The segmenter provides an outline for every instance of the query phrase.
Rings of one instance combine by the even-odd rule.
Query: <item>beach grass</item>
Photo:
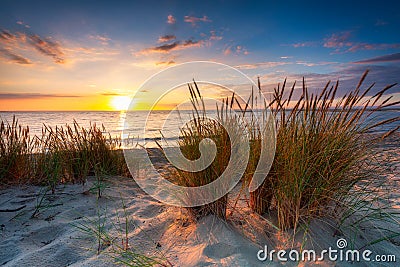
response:
[[[192,161],[201,158],[201,153],[199,149],[200,144],[203,140],[210,139],[213,141],[217,149],[216,156],[210,166],[200,171],[195,172],[191,171],[186,171],[178,169],[177,183],[182,186],[191,187],[203,186],[212,182],[219,178],[228,166],[231,154],[231,146],[233,141],[230,137],[227,131],[222,125],[222,121],[207,118],[206,110],[203,97],[202,97],[197,83],[193,81],[193,84],[187,84],[190,92],[193,111],[190,122],[185,125],[181,130],[181,135],[178,144],[182,153],[187,159]],[[190,213],[196,220],[209,214],[214,214],[225,220],[228,195],[225,195],[215,201],[202,206],[188,208]],[[233,118],[229,118],[225,116],[225,123],[230,123],[236,125]],[[223,117],[222,112],[219,116],[219,118]]]
[[[123,156],[120,138],[113,138],[109,135],[104,127],[98,127],[94,124],[87,128],[80,127],[76,121],[71,125],[53,128],[43,124],[41,135],[30,136],[29,127],[20,125],[15,117],[12,122],[2,121],[0,125],[0,184],[36,184],[49,186],[53,192],[56,186],[61,183],[85,183],[87,176],[92,173],[101,180],[104,175],[117,175],[130,176]]]
[[[318,93],[310,93],[303,79],[301,96],[295,102],[291,98],[294,93],[295,84],[286,93],[286,81],[275,89],[269,106],[276,119],[277,131],[277,143],[274,161],[270,172],[262,187],[258,191],[256,204],[252,208],[257,212],[266,212],[265,203],[277,213],[279,228],[285,230],[296,227],[302,223],[306,223],[317,217],[332,216],[332,209],[351,210],[358,209],[354,205],[364,200],[366,194],[374,194],[378,184],[382,184],[382,179],[379,175],[382,168],[373,167],[374,155],[377,142],[395,132],[398,128],[391,129],[387,132],[372,137],[368,132],[379,126],[398,121],[400,117],[395,117],[380,121],[372,120],[377,111],[398,104],[398,102],[391,102],[390,98],[384,98],[384,93],[395,85],[389,85],[374,95],[367,96],[372,86],[364,90],[360,90],[368,71],[362,77],[358,85],[342,97],[336,97],[338,82],[332,86],[329,81],[323,90]],[[271,204],[271,192],[274,204]],[[364,186],[359,185],[364,182]]]
[[[312,219],[324,217],[334,217],[339,222],[349,217],[348,213],[354,213],[360,203],[364,203],[366,195],[375,195],[377,188],[383,188],[382,175],[384,171],[374,159],[378,142],[396,132],[398,128],[389,127],[388,131],[373,135],[369,133],[380,126],[387,125],[400,120],[397,116],[383,120],[377,120],[377,112],[398,104],[383,94],[395,85],[389,85],[373,95],[369,94],[374,85],[362,90],[362,85],[369,71],[362,76],[358,85],[343,96],[337,97],[339,83],[333,84],[329,81],[322,90],[312,93],[307,87],[304,79],[299,94],[295,99],[295,83],[288,91],[286,81],[274,89],[269,104],[264,103],[262,122],[258,121],[250,111],[256,108],[257,95],[252,92],[250,97],[244,105],[234,95],[223,100],[223,105],[217,109],[219,120],[228,118],[240,129],[235,110],[243,118],[247,116],[246,129],[241,128],[244,134],[248,135],[250,143],[250,153],[243,179],[245,186],[249,185],[258,165],[262,151],[262,141],[265,136],[261,125],[267,124],[268,112],[272,113],[276,127],[276,150],[271,168],[263,183],[254,191],[250,192],[248,203],[250,208],[255,212],[262,215],[270,211],[277,216],[277,226],[282,230],[296,229],[300,224],[307,225]],[[217,147],[217,154],[211,166],[202,171],[194,172],[178,170],[178,184],[191,187],[205,185],[220,177],[228,165],[231,155],[231,141],[227,132],[217,120],[207,119],[206,110],[198,84],[188,84],[193,110],[191,120],[182,130],[178,144],[184,156],[190,160],[197,160],[201,155],[199,148],[201,140],[212,139]],[[197,218],[212,213],[225,218],[227,195],[211,203],[200,207],[188,208]],[[258,85],[258,95],[262,92],[260,79]]]

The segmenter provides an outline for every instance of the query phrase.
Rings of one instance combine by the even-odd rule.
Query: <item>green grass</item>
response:
[[[125,203],[122,200],[122,212],[116,210],[116,219],[111,219],[107,208],[101,209],[98,205],[96,218],[83,217],[82,222],[77,222],[71,223],[75,228],[96,241],[96,250],[97,254],[106,253],[106,255],[115,260],[115,262],[122,264],[125,266],[144,266],[148,267],[153,266],[172,266],[172,265],[161,251],[157,250],[157,249],[151,252],[156,255],[150,255],[149,251],[143,252],[137,244],[130,244],[129,237],[130,230],[138,227],[127,213]]]

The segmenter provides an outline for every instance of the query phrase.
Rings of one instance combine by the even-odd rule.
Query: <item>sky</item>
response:
[[[400,6],[398,1],[243,1],[14,1],[1,0],[0,5],[0,110],[121,110],[130,102],[130,98],[149,77],[162,70],[177,64],[197,60],[223,63],[237,68],[254,80],[260,77],[265,90],[271,89],[286,78],[290,84],[305,77],[308,87],[318,90],[329,80],[340,80],[340,95],[355,87],[366,68],[370,70],[365,86],[376,81],[375,89],[369,93],[373,94],[388,84],[400,82],[400,17],[398,13]],[[395,86],[390,93],[394,100],[400,100],[400,86]]]

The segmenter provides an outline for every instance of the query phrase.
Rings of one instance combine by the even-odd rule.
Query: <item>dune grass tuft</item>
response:
[[[277,128],[277,143],[274,161],[269,175],[273,179],[266,179],[263,186],[273,189],[272,191],[261,188],[258,195],[259,199],[253,207],[255,211],[266,211],[257,204],[265,200],[270,201],[272,192],[274,205],[268,207],[275,209],[277,213],[279,227],[284,230],[297,227],[301,223],[305,223],[313,218],[321,216],[329,216],[333,208],[350,209],[342,206],[360,202],[354,200],[354,196],[363,196],[377,189],[368,185],[378,184],[380,177],[376,174],[377,168],[371,168],[373,159],[374,146],[379,138],[373,138],[367,133],[377,127],[400,120],[400,116],[380,121],[373,120],[376,112],[400,102],[390,102],[390,98],[382,99],[385,92],[395,85],[390,85],[372,96],[367,96],[372,86],[363,91],[360,88],[368,72],[366,71],[357,87],[342,97],[336,98],[338,82],[334,85],[327,84],[321,92],[311,94],[303,79],[302,94],[295,102],[291,98],[294,94],[295,85],[285,95],[286,79],[282,87],[275,88],[270,105],[271,111],[275,115]],[[381,134],[380,137],[387,137],[398,129],[392,129],[391,131]],[[353,198],[353,203],[347,200]],[[359,185],[364,182],[364,186]]]
[[[41,135],[32,137],[29,133],[29,127],[20,126],[15,116],[12,122],[1,121],[0,128],[0,184],[15,184],[28,183],[44,185],[48,186],[54,192],[55,187],[60,183],[70,182],[73,183],[84,183],[87,177],[90,173],[94,173],[100,179],[105,175],[120,175],[129,176],[129,172],[124,159],[121,147],[121,142],[120,138],[112,138],[106,131],[105,127],[99,128],[94,124],[87,128],[81,127],[75,121],[72,125],[67,125],[53,128],[43,124]]]

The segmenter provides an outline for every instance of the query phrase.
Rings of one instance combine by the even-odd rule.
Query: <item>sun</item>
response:
[[[115,96],[111,99],[110,103],[111,107],[115,110],[119,110],[117,111],[123,110],[127,110],[131,101],[131,98],[128,96]]]

